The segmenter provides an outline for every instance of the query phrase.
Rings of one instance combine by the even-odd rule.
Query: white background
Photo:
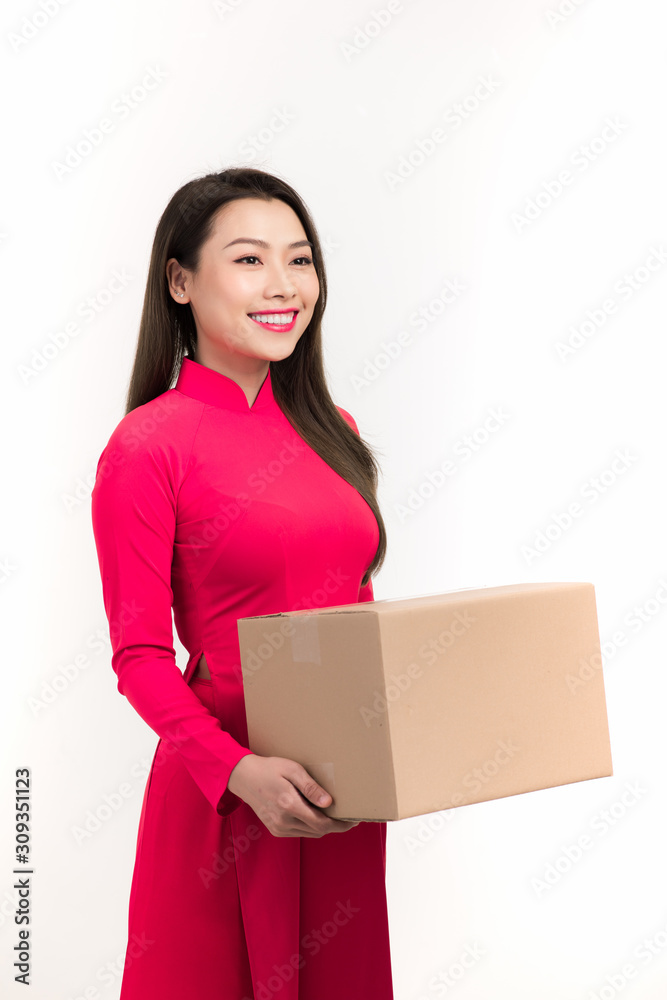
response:
[[[115,689],[90,518],[90,491],[97,459],[123,412],[155,225],[172,193],[190,178],[231,165],[254,165],[281,174],[303,195],[326,244],[330,300],[324,323],[327,368],[334,399],[352,413],[382,463],[381,503],[389,535],[387,562],[374,582],[376,599],[527,581],[591,581],[596,590],[615,775],[389,824],[387,881],[396,1000],[515,1000],[664,999],[667,989],[665,634],[667,591],[665,436],[665,295],[667,268],[664,5],[657,0],[562,2],[555,0],[422,0],[388,4],[253,0],[231,2],[46,0],[5,4],[1,15],[4,155],[0,221],[4,311],[2,586],[3,639],[0,894],[0,992],[8,998],[28,995],[12,983],[14,768],[32,768],[33,999],[118,998],[120,975],[100,972],[123,956],[130,882],[145,770],[158,739]],[[405,517],[400,511],[468,433],[480,444],[470,459],[457,458],[456,473]],[[56,165],[106,116],[114,129],[59,178]],[[84,840],[75,832],[123,783],[132,790],[112,816]],[[152,68],[156,74],[123,116],[117,109]],[[575,864],[565,856],[584,833],[594,842]],[[578,501],[581,514],[560,530],[554,520]],[[115,271],[128,276],[120,294],[105,292]],[[491,408],[506,414],[496,431],[483,430]],[[78,309],[89,296],[100,310],[88,323]],[[409,319],[424,307],[431,320],[420,330]],[[448,282],[461,290],[453,302],[441,303]],[[539,889],[551,864],[559,876]]]

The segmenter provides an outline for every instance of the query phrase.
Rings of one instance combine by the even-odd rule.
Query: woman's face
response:
[[[175,302],[190,303],[197,329],[196,360],[206,364],[214,362],[231,364],[235,369],[251,371],[257,368],[256,361],[280,360],[290,355],[311,319],[319,294],[319,283],[312,258],[312,249],[299,218],[290,206],[277,199],[242,198],[221,208],[215,217],[213,233],[202,247],[199,268],[196,274],[180,268],[173,258],[168,265],[173,292],[185,291],[183,297],[175,296]],[[268,314],[275,324],[267,325],[252,314]],[[274,325],[285,319],[290,322]]]

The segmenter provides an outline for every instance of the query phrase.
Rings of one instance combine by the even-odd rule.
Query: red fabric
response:
[[[175,387],[123,417],[100,456],[92,498],[92,517],[118,689],[160,738],[144,794],[130,898],[127,955],[120,1000],[215,1000],[362,1000],[393,999],[385,882],[386,823],[362,823],[346,832],[316,839],[273,837],[249,806],[226,788],[231,770],[248,750],[237,618],[280,611],[373,600],[373,585],[359,586],[378,544],[378,525],[367,502],[305,443],[285,417],[273,396],[270,370],[251,408],[241,387],[232,379],[185,357]],[[183,674],[176,663],[172,627],[172,607],[179,639],[190,655]],[[190,681],[202,654],[206,656],[212,682]],[[357,433],[352,415],[338,408]]]

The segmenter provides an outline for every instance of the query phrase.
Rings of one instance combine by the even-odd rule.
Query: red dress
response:
[[[393,998],[386,890],[386,823],[370,822],[320,838],[274,837],[247,804],[227,788],[229,774],[248,749],[237,621],[240,617],[374,599],[372,585],[359,586],[378,545],[378,525],[366,500],[298,436],[273,397],[270,369],[252,406],[235,380],[185,357],[175,387],[123,417],[100,456],[92,498],[92,516],[118,689],[160,737],[144,793],[129,904],[128,946],[120,1000],[388,1000]],[[179,638],[190,655],[184,673],[175,662],[171,608]],[[191,679],[204,653],[212,680]],[[355,419],[339,408],[357,434]]]

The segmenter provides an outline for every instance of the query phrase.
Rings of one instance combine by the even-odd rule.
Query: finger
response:
[[[286,778],[285,785],[276,797],[270,804],[265,803],[258,817],[267,825],[277,827],[287,823],[287,829],[283,835],[296,835],[321,836],[330,820],[303,797],[299,791]]]
[[[291,768],[284,776],[310,804],[325,808],[331,805],[332,801],[332,797],[325,788],[318,784],[305,768],[297,764],[298,770],[296,772]],[[296,762],[289,762],[292,766]]]
[[[290,781],[289,788],[284,791],[279,798],[279,802],[285,809],[290,811],[304,821],[314,826],[319,827],[321,822],[329,819],[320,807],[315,806],[308,798],[304,796],[300,789]],[[297,793],[295,798],[294,792]]]

